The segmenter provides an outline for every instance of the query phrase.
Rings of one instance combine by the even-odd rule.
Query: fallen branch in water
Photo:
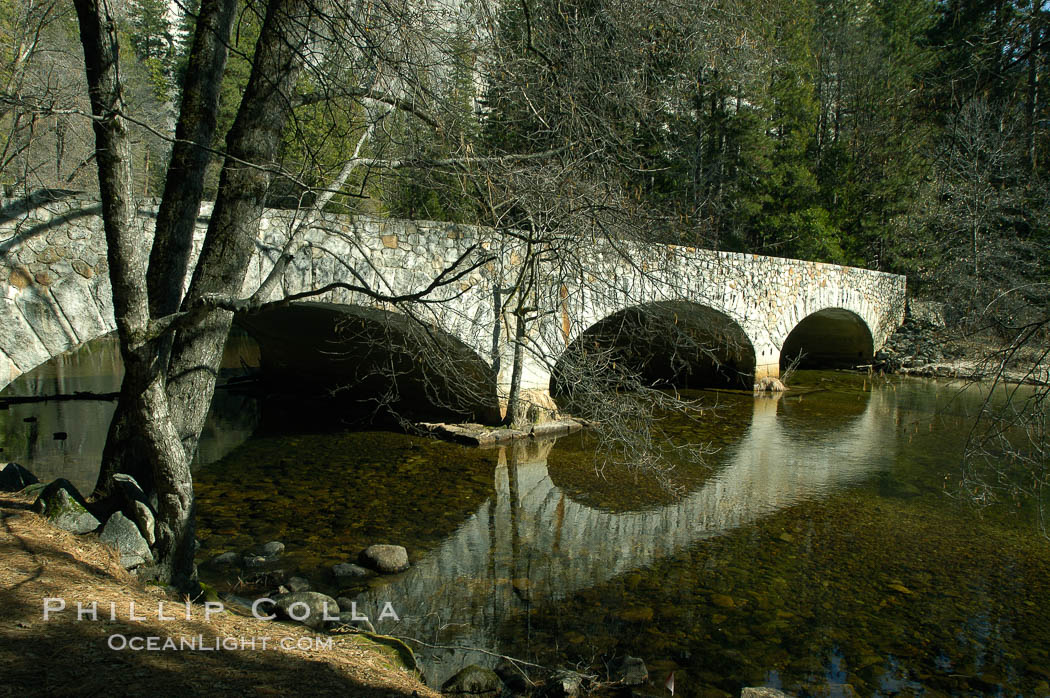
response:
[[[116,400],[119,396],[119,392],[96,393],[88,391],[78,391],[71,394],[60,394],[40,396],[16,396],[0,398],[0,408],[15,404],[21,404],[45,402],[50,401],[69,401],[74,400],[97,401],[109,401]]]

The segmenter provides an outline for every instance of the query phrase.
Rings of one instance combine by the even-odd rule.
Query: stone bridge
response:
[[[362,363],[345,359],[382,348],[381,364],[387,360],[392,336],[406,343],[407,367],[446,362],[446,373],[476,378],[480,396],[463,410],[482,420],[491,420],[510,389],[515,346],[521,346],[521,388],[539,404],[549,404],[552,379],[571,349],[586,349],[618,328],[658,352],[669,335],[682,332],[711,363],[694,374],[748,389],[759,377],[779,375],[782,363],[799,355],[814,363],[866,364],[904,318],[905,277],[860,269],[771,257],[602,239],[560,241],[526,250],[520,236],[456,224],[325,215],[313,221],[272,300],[342,282],[393,295],[417,292],[456,262],[475,268],[433,291],[424,302],[393,306],[344,287],[242,319],[261,344],[264,364],[296,376],[320,369],[327,373]],[[99,203],[79,196],[56,200],[9,203],[0,216],[0,388],[56,355],[111,332],[115,328]],[[256,253],[249,266],[243,293],[255,291],[300,218],[296,212],[269,210],[260,221]],[[142,245],[150,245],[156,205],[141,208]],[[436,343],[424,362],[407,345],[417,340]],[[211,210],[204,206],[194,244],[198,253]],[[360,327],[355,339],[345,328]],[[513,289],[528,287],[524,299]],[[528,317],[518,332],[517,318]]]

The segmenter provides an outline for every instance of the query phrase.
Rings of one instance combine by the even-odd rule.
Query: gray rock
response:
[[[374,575],[372,571],[362,566],[350,563],[341,563],[333,566],[332,571],[338,584],[341,586],[348,585]]]
[[[327,621],[337,619],[339,615],[339,608],[337,603],[333,598],[317,592],[303,591],[278,595],[274,600],[276,607],[276,612],[279,617],[297,621],[315,630],[323,629]]]
[[[293,576],[286,581],[285,586],[292,592],[302,592],[309,591],[311,586],[309,581],[305,578],[296,576]]]
[[[253,600],[230,593],[223,592],[219,594],[220,600],[227,606],[235,607],[243,613],[251,614],[252,610]]]
[[[120,512],[116,512],[109,518],[100,535],[100,540],[118,550],[122,566],[130,569],[154,560],[149,545],[141,534],[137,525]]]
[[[285,546],[282,542],[276,541],[270,541],[252,550],[253,553],[272,561],[282,555],[285,550]]]
[[[208,565],[215,567],[221,567],[238,566],[241,562],[241,555],[236,552],[230,551],[219,554],[209,560]]]
[[[21,490],[22,493],[31,496],[37,496],[48,486],[44,483],[34,483],[36,484],[29,485]]]
[[[497,696],[502,690],[503,685],[500,678],[494,671],[475,665],[470,665],[463,668],[444,683],[441,688],[441,692],[446,695],[460,695]]]
[[[396,573],[408,569],[409,563],[406,549],[402,546],[378,544],[370,546],[360,553],[359,561],[363,565],[382,573]]]
[[[259,569],[267,565],[271,560],[265,557],[257,555],[247,554],[243,556],[242,564],[247,569]]]
[[[584,677],[580,674],[575,672],[564,670],[559,670],[552,675],[545,684],[545,695],[555,698],[576,698],[584,693]]]
[[[648,674],[646,665],[642,659],[630,656],[626,656],[620,665],[617,670],[617,678],[625,685],[632,686],[645,684],[648,680]]]
[[[7,464],[0,473],[0,491],[13,492],[20,491],[31,485],[40,483],[38,478],[32,473],[20,465],[12,462]]]
[[[46,486],[32,507],[35,512],[44,516],[55,526],[78,534],[88,533],[97,529],[101,523],[88,510],[86,501],[69,481],[60,478]]]
[[[511,695],[521,695],[529,693],[530,684],[528,682],[527,677],[521,668],[513,662],[508,659],[504,658],[495,666],[495,672],[501,679],[506,687],[510,691]]]
[[[336,627],[349,626],[365,632],[376,633],[376,630],[370,620],[359,615],[355,620],[353,612],[340,612],[338,621],[333,621],[329,623],[329,627]]]
[[[791,695],[777,689],[768,687],[744,687],[741,692],[741,698],[792,698]]]

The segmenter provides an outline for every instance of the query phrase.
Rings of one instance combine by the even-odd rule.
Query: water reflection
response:
[[[83,492],[90,492],[94,487],[109,425],[116,406],[115,399],[63,399],[10,405],[0,409],[0,462],[14,461],[26,465],[44,482],[60,477],[68,479]],[[117,338],[111,335],[93,341],[70,353],[61,355],[15,380],[0,393],[4,397],[28,397],[90,393],[102,395],[119,392],[123,369]],[[217,461],[249,438],[257,426],[259,410],[254,398],[224,390],[217,390],[200,443],[196,465]],[[228,342],[223,361],[222,381],[240,375],[257,359],[252,340],[237,334]]]
[[[496,472],[494,497],[476,510],[454,535],[423,557],[406,575],[360,596],[359,607],[377,610],[388,600],[405,609],[401,623],[382,622],[379,629],[420,638],[434,645],[474,648],[498,654],[499,627],[536,605],[556,601],[632,570],[643,569],[699,541],[745,525],[788,506],[821,497],[892,465],[896,451],[892,401],[885,392],[874,392],[864,401],[863,412],[815,438],[804,438],[789,432],[778,417],[778,400],[771,398],[755,400],[753,413],[744,438],[724,454],[716,476],[675,504],[638,511],[613,512],[578,503],[558,488],[549,475],[547,463],[551,442],[503,450]],[[496,658],[485,652],[426,648],[422,652],[429,680],[436,685],[467,663],[495,666]]]

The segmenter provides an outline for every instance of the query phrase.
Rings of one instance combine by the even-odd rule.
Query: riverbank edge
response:
[[[316,634],[297,624],[270,622],[225,611],[208,613],[205,606],[172,597],[163,588],[141,584],[120,565],[118,554],[93,534],[77,535],[57,528],[29,509],[32,499],[17,493],[2,493],[0,499],[0,591],[5,601],[0,607],[0,665],[6,666],[0,690],[20,695],[90,694],[114,691],[124,694],[175,693],[190,695],[213,695],[220,684],[225,692],[249,694],[375,695],[432,698],[439,695],[407,671],[353,635]],[[97,620],[78,616],[77,605],[97,604]],[[255,641],[252,647],[229,649],[230,640]],[[45,599],[51,599],[51,608],[66,607],[44,616]],[[152,638],[158,638],[155,652],[144,646]],[[141,638],[141,651],[128,643],[132,638]],[[178,649],[165,648],[164,640],[173,639]],[[290,639],[290,647],[281,646],[280,639]]]
[[[1010,384],[1018,384],[1045,387],[1050,385],[1050,364],[1042,364],[1026,370],[1008,369],[1001,370],[996,366],[988,366],[986,362],[966,360],[935,362],[917,366],[905,367],[895,370],[897,374],[915,377],[936,378],[946,378],[966,381],[985,382],[996,380]]]

